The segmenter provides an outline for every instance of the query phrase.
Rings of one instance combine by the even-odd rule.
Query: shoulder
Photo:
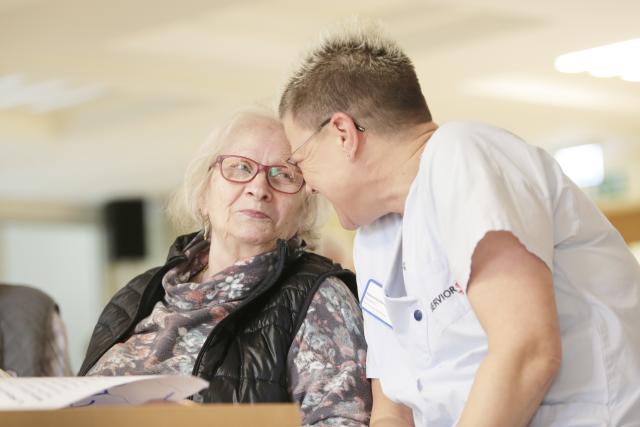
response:
[[[114,295],[113,299],[126,294],[133,293],[141,295],[144,291],[153,278],[163,267],[154,267],[138,275],[133,278],[122,288]]]
[[[506,130],[489,125],[473,122],[451,122],[440,127],[429,140],[422,156],[419,172],[420,180],[430,185],[437,180],[439,187],[445,183],[453,184],[453,179],[471,184],[485,178],[489,181],[506,178],[520,179],[537,173],[532,167],[548,167],[549,160],[538,147],[528,144],[522,139]],[[458,186],[457,191],[462,189]]]
[[[347,284],[342,280],[334,276],[330,276],[323,281],[318,288],[317,294],[324,298],[328,299],[331,304],[339,305],[353,301],[353,295]]]
[[[321,296],[328,297],[323,288],[330,286],[339,290],[345,299],[349,298],[355,302],[357,293],[354,273],[344,269],[338,264],[325,257],[315,254],[306,252],[294,260],[289,260],[269,296],[269,301],[265,307],[271,307],[278,306],[290,312],[294,317],[293,322],[294,330],[298,330],[312,306],[316,307],[318,301]]]
[[[99,323],[104,319],[113,319],[113,315],[118,317],[124,313],[129,317],[133,317],[137,308],[141,302],[146,289],[151,284],[152,280],[161,268],[160,266],[146,271],[130,280],[127,284],[116,292],[107,303],[99,319]]]
[[[522,139],[504,129],[478,122],[468,121],[455,121],[446,123],[437,129],[429,140],[426,152],[431,154],[448,153],[456,153],[460,155],[480,150],[486,150],[506,142],[513,142],[524,143]]]
[[[334,262],[330,259],[320,255],[309,252],[305,252],[304,254],[289,266],[291,277],[308,282],[308,286],[314,286],[331,277],[337,277],[348,288],[352,288],[354,296],[356,294],[355,289],[355,274],[349,270],[345,269],[339,264]]]
[[[360,311],[357,300],[354,296],[348,285],[337,277],[332,276],[327,278],[321,283],[316,292],[310,305],[309,309],[321,307],[323,309],[327,309],[334,312],[354,312],[360,315]]]
[[[323,281],[316,291],[306,312],[305,317],[306,330],[316,330],[321,324],[333,331],[338,327],[343,326],[357,335],[363,334],[362,327],[362,314],[357,301],[347,285],[341,280],[335,277],[329,277]]]
[[[296,260],[294,264],[300,269],[304,269],[315,273],[322,274],[341,267],[328,258],[311,252],[304,251],[304,253]]]
[[[472,121],[454,121],[447,122],[440,126],[434,133],[432,139],[445,139],[450,138],[456,141],[466,141],[470,142],[477,140],[496,138],[505,138],[519,140],[522,139],[505,129],[499,127],[484,123]]]

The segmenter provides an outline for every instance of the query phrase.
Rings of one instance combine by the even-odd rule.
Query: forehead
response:
[[[287,134],[287,135],[294,134],[298,134],[303,133],[307,131],[312,131],[312,129],[307,129],[298,121],[296,121],[291,113],[285,115],[282,120],[283,126]]]
[[[314,133],[314,129],[309,129],[293,118],[293,115],[290,113],[283,117],[282,122],[292,150],[296,150],[308,137]]]
[[[249,123],[239,124],[231,131],[226,139],[226,143],[222,154],[232,154],[245,156],[266,164],[278,163],[287,158],[290,154],[290,148],[283,129],[281,125],[276,122],[263,120]]]

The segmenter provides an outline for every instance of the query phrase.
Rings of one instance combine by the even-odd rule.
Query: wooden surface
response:
[[[292,404],[229,405],[225,404],[188,406],[158,404],[137,407],[119,406],[37,411],[15,411],[0,412],[0,427],[145,427],[197,427],[201,426],[214,427],[225,426],[292,427],[300,425],[300,417],[297,406]]]
[[[637,242],[640,241],[640,207],[635,207],[633,208],[614,210],[605,210],[604,212],[607,217],[614,227],[616,227],[627,243]]]

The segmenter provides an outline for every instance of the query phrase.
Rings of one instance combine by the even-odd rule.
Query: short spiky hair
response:
[[[281,118],[291,113],[293,118],[302,125],[312,129],[335,112],[342,111],[352,115],[363,127],[383,132],[395,130],[403,126],[431,121],[431,115],[419,84],[412,62],[396,43],[383,36],[378,25],[372,24],[365,26],[357,23],[325,37],[318,46],[305,56],[301,64],[288,81],[280,99],[279,114]]]

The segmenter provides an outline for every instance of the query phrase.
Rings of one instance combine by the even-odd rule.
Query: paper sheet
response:
[[[166,400],[170,401],[181,400],[207,387],[208,382],[200,378],[189,376],[155,375],[149,376],[89,377],[44,377],[22,378],[0,378],[0,410],[19,410],[50,409],[99,405],[119,404],[132,405],[141,404],[151,400]]]

